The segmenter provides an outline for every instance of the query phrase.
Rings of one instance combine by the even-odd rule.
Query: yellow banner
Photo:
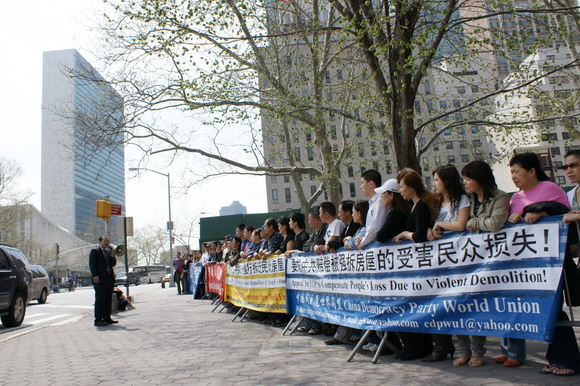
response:
[[[228,267],[226,281],[226,287],[225,300],[239,307],[242,307],[261,312],[286,313],[285,263],[287,262],[283,255],[278,255],[269,257],[263,260],[256,260],[242,261],[233,267]]]

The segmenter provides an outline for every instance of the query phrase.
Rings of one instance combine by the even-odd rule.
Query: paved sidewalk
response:
[[[487,365],[477,369],[452,367],[451,360],[430,364],[419,361],[401,362],[389,356],[382,356],[380,361],[373,365],[370,356],[357,355],[351,363],[345,362],[349,350],[343,346],[325,346],[325,336],[280,336],[282,329],[251,321],[232,323],[233,313],[210,313],[213,308],[208,300],[194,300],[189,296],[177,296],[174,289],[158,289],[136,296],[136,309],[117,314],[120,324],[104,328],[95,328],[90,315],[73,324],[49,327],[0,343],[0,383],[10,385],[62,385],[225,384],[434,384],[476,385],[487,384],[580,384],[580,376],[562,377],[539,374],[547,344],[528,342],[528,359],[523,367],[511,369],[492,363],[491,357],[499,353],[497,338],[488,342]]]

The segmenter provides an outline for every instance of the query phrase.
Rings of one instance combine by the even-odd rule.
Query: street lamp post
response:
[[[174,280],[173,269],[173,263],[172,265],[173,257],[173,236],[172,232],[173,230],[173,226],[171,214],[171,190],[170,179],[170,175],[168,172],[167,174],[150,169],[146,168],[129,168],[129,171],[135,171],[144,170],[152,172],[167,177],[168,183],[168,214],[169,220],[167,224],[167,228],[169,232],[170,265],[171,267],[172,273],[170,276],[170,288],[175,286]]]

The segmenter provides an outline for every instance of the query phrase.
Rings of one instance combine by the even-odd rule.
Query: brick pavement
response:
[[[487,365],[480,368],[453,367],[450,360],[429,364],[419,361],[401,362],[385,355],[377,364],[372,364],[369,356],[357,355],[351,363],[345,362],[349,350],[344,346],[326,346],[323,341],[327,337],[306,335],[280,336],[282,329],[251,321],[231,322],[233,315],[229,313],[210,313],[213,308],[207,300],[194,300],[189,296],[177,296],[174,289],[155,289],[137,296],[136,309],[117,314],[120,324],[105,328],[94,328],[90,315],[75,323],[44,328],[19,337],[0,343],[0,384],[15,385],[63,385],[224,384],[465,384],[473,385],[522,384],[580,384],[580,376],[560,377],[539,374],[547,344],[528,342],[528,359],[522,367],[511,370],[491,362],[491,357],[497,355],[500,349],[496,338],[488,342]]]

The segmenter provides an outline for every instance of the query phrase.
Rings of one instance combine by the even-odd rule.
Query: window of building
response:
[[[356,130],[356,137],[358,138],[362,138],[362,127],[361,125],[357,125]]]
[[[307,142],[311,142],[312,140],[312,134],[310,133],[306,133],[306,140]]]
[[[476,147],[481,147],[482,145],[481,140],[479,139],[474,139],[473,142],[473,146]]]
[[[462,161],[463,162],[467,162],[465,163],[469,162],[469,155],[467,154],[463,154],[461,155]]]
[[[312,197],[315,193],[317,189],[317,187],[315,186],[310,186],[311,195]]]
[[[454,108],[458,108],[461,107],[461,101],[457,100],[453,100],[453,106]]]
[[[378,170],[379,168],[379,166],[378,161],[373,161],[373,169]]]
[[[560,185],[565,185],[566,181],[565,182],[565,177],[561,176],[558,176],[557,179],[557,183]]]
[[[350,197],[356,197],[356,190],[355,183],[349,183]]]
[[[471,129],[471,133],[475,134],[478,133],[479,133],[479,131],[478,127],[474,126]]]
[[[330,129],[331,139],[337,140],[337,132],[336,125],[330,125]]]
[[[440,155],[436,155],[435,158],[435,163],[437,167],[440,166],[441,166],[441,162]]]
[[[424,86],[425,92],[425,94],[431,94],[431,91],[429,82],[427,82],[429,81],[425,82]]]
[[[384,140],[383,143],[383,150],[385,155],[388,155],[390,152],[389,146],[389,142],[386,140]]]
[[[314,159],[314,155],[312,146],[307,146],[307,157],[309,161],[315,160]]]
[[[348,166],[347,169],[347,173],[350,178],[354,177],[354,171],[352,166]]]
[[[425,177],[426,186],[429,187],[431,187],[432,183],[432,178],[430,176],[426,176],[428,177]]]
[[[458,86],[457,88],[457,92],[460,94],[465,94],[466,90],[465,86]]]
[[[554,142],[557,141],[557,133],[542,133],[541,135],[541,139],[544,141]]]
[[[284,183],[289,183],[290,181],[290,176],[286,175],[284,175]]]
[[[358,153],[359,157],[364,157],[365,153],[364,152],[364,145],[363,143],[359,143],[358,146]]]
[[[415,100],[414,104],[415,110],[419,115],[421,112],[421,104],[419,100]]]
[[[447,143],[446,141],[446,149],[453,149],[453,142],[448,141]]]
[[[343,80],[342,70],[340,69],[338,69],[336,75],[337,79],[341,81]]]
[[[447,129],[445,130],[444,131],[444,135],[451,135],[452,131],[451,133],[451,129]]]
[[[478,93],[479,91],[479,87],[476,85],[472,85],[471,88],[472,93]]]
[[[286,203],[290,203],[291,201],[291,192],[290,188],[285,188],[285,201]]]
[[[377,155],[376,144],[374,141],[373,142],[372,141],[370,145],[371,147],[371,154],[372,156],[376,156]]]
[[[277,184],[277,176],[274,175],[270,177],[271,179],[271,184]]]
[[[455,163],[455,155],[451,155],[451,154],[447,156],[448,160],[448,163]]]
[[[278,190],[276,189],[272,189],[271,193],[272,195],[272,200],[273,204],[278,204]]]
[[[439,106],[441,110],[443,110],[447,109],[448,106],[446,101],[439,101]]]
[[[570,133],[568,132],[562,132],[561,135],[563,140],[568,140],[570,137]]]
[[[300,157],[301,157],[300,153],[300,149],[299,147],[295,147],[294,150],[294,157],[296,161],[300,161]]]
[[[386,164],[386,168],[387,174],[392,174],[392,165],[390,161],[387,161]]]
[[[557,156],[561,155],[561,152],[559,147],[553,147],[549,150],[551,151],[551,155],[553,156]]]

